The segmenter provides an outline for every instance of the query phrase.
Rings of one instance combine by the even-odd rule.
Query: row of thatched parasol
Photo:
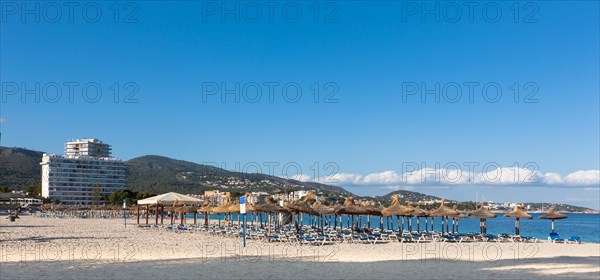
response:
[[[356,204],[352,197],[345,200],[343,204],[328,206],[319,201],[310,205],[309,201],[314,200],[315,196],[311,192],[301,200],[288,202],[282,206],[273,201],[272,197],[267,197],[265,204],[246,204],[246,211],[267,213],[271,222],[271,215],[280,213],[295,214],[287,216],[288,220],[293,219],[297,229],[301,223],[301,213],[319,217],[323,226],[323,216],[334,216],[334,224],[337,228],[337,216],[340,216],[340,226],[342,214],[350,216],[348,223],[352,222],[352,228],[355,228],[354,219],[356,215],[360,222],[360,216],[367,216],[369,226],[371,216],[380,216],[380,227],[383,228],[383,217],[390,217],[398,217],[398,230],[404,230],[404,218],[408,216],[408,228],[412,232],[412,218],[417,217],[417,230],[420,231],[420,218],[424,217],[426,222],[425,228],[428,229],[427,218],[431,217],[431,229],[433,230],[434,217],[442,217],[442,234],[449,231],[449,219],[452,219],[452,232],[458,231],[458,220],[468,217],[456,209],[445,206],[445,199],[443,199],[439,208],[429,211],[413,206],[410,202],[406,205],[401,205],[397,194],[392,197],[392,204],[386,208],[380,205],[376,206],[370,203],[361,205]],[[178,207],[176,201],[170,209],[171,213],[181,213],[181,223],[184,224],[185,214],[194,213],[194,223],[196,223],[196,213],[204,213],[206,225],[208,221],[208,213],[219,214],[219,225],[221,220],[221,214],[240,213],[240,205],[229,201],[220,206],[214,207],[207,204],[201,207],[188,206],[183,203]],[[480,219],[480,233],[487,234],[487,224],[486,219],[495,218],[497,215],[485,209],[481,203],[479,208],[466,214],[471,217]],[[517,206],[516,209],[503,216],[516,218],[515,227],[515,233],[519,236],[520,219],[532,219],[523,206]],[[556,212],[551,208],[548,214],[539,217],[543,219],[552,219],[552,230],[554,233],[554,220],[567,218],[566,216]],[[171,215],[171,223],[173,223],[173,215]],[[238,223],[240,222],[238,215]]]

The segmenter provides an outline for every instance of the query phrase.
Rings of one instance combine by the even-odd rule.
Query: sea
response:
[[[600,243],[600,214],[578,214],[562,213],[568,216],[568,219],[555,220],[555,231],[563,238],[568,238],[572,236],[579,236],[583,242]],[[538,219],[544,213],[530,213],[534,219],[521,219],[520,226],[520,235],[527,236],[535,237],[541,240],[546,240],[551,230],[551,220]],[[504,233],[509,234],[515,234],[515,219],[504,217],[502,213],[498,213],[497,218],[487,219],[487,233],[496,235]],[[479,219],[469,218],[465,218],[458,221],[458,231],[461,233],[479,233]],[[434,218],[434,231],[441,231],[441,218]],[[380,227],[379,217],[371,216],[371,227]],[[397,218],[393,216],[389,223],[394,229],[398,228]],[[303,215],[303,224],[311,224],[311,217],[308,215]],[[360,225],[365,225],[367,222],[367,216],[361,216]],[[253,213],[249,213],[247,219],[248,223],[256,218]],[[343,226],[348,224],[348,217],[344,215],[342,219]],[[425,226],[425,218],[420,218],[421,231]],[[416,218],[412,218],[413,230],[416,230],[417,226]],[[237,214],[232,214],[232,221],[238,222]],[[215,214],[211,214],[211,219],[219,219],[219,215]],[[203,222],[203,216],[198,214],[198,223]],[[333,226],[333,218],[329,217],[329,224]],[[431,228],[431,218],[428,218],[428,224],[430,230]],[[384,229],[388,224],[384,216]],[[407,229],[408,222],[405,217],[405,229]],[[263,214],[263,221],[267,221],[266,215]],[[191,220],[192,216],[188,215],[188,224]],[[221,220],[225,217],[222,213]],[[450,221],[450,228],[452,228],[451,219]]]

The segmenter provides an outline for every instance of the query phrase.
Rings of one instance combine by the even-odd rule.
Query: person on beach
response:
[[[6,219],[10,219],[11,215],[11,211],[9,208],[7,211],[7,215]]]

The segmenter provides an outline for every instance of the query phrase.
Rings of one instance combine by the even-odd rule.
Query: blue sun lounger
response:
[[[553,232],[549,234],[548,241],[549,241],[553,243],[563,243],[565,240],[563,238],[562,239],[558,233]]]
[[[581,244],[581,240],[580,236],[572,236],[565,242],[570,243]]]

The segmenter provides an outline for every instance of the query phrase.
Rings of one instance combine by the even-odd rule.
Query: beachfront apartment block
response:
[[[205,191],[204,196],[204,200],[208,202],[212,206],[220,206],[227,203],[231,201],[231,196],[230,192],[222,192],[218,190],[208,190],[210,191]]]
[[[272,195],[266,192],[252,192],[248,194],[246,202],[248,204],[256,204],[254,203],[262,204],[266,203],[266,198]]]
[[[315,193],[315,190],[299,190],[288,192],[287,192],[280,190],[276,190],[272,196],[274,200],[281,201],[288,201],[299,200],[301,199],[309,193],[311,192]]]
[[[121,190],[125,188],[125,181],[126,167],[124,162],[111,156],[111,146],[96,139],[78,139],[65,143],[65,155],[44,154],[42,158],[42,197],[48,198],[54,202],[58,201],[65,205],[92,205],[107,203],[106,198],[116,190]]]

